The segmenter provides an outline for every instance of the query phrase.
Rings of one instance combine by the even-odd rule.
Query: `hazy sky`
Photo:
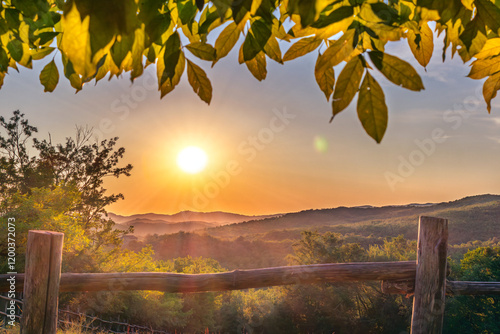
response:
[[[455,200],[464,196],[487,193],[500,194],[500,99],[494,100],[491,115],[487,113],[481,93],[482,82],[465,78],[470,68],[458,58],[441,63],[442,43],[436,42],[434,55],[426,71],[413,60],[405,41],[391,44],[387,51],[409,61],[421,74],[426,90],[417,93],[396,87],[375,72],[376,78],[384,89],[389,110],[389,124],[382,144],[376,144],[363,130],[357,118],[354,102],[330,124],[331,107],[315,82],[313,71],[317,53],[280,65],[268,59],[268,78],[262,82],[255,81],[244,65],[237,64],[237,47],[211,70],[209,63],[194,59],[196,63],[205,68],[214,88],[212,103],[208,106],[197,97],[187,82],[186,73],[177,89],[161,100],[156,88],[155,70],[153,65],[132,86],[127,74],[121,79],[88,84],[76,95],[65,78],[61,79],[54,93],[45,93],[37,78],[43,65],[36,61],[34,71],[22,68],[19,74],[11,70],[0,93],[0,115],[10,116],[13,110],[20,109],[39,130],[39,137],[47,137],[50,132],[54,143],[74,134],[75,125],[93,126],[100,138],[119,136],[119,145],[126,148],[124,163],[133,163],[132,177],[108,180],[106,186],[110,192],[122,192],[126,199],[110,207],[110,211],[122,214],[154,212],[173,213],[186,209],[198,211],[227,211],[248,214],[263,214],[342,206],[398,204]],[[190,144],[206,149],[209,159],[208,169],[197,175],[186,174],[177,167],[175,161],[179,151]]]

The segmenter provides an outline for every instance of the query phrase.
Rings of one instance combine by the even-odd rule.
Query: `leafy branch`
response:
[[[212,97],[212,86],[204,70],[193,62],[192,57],[215,64],[229,53],[243,36],[238,58],[240,64],[244,63],[253,76],[260,81],[266,79],[268,58],[281,64],[304,56],[321,47],[314,70],[316,82],[328,101],[332,98],[332,116],[336,115],[345,109],[358,93],[358,114],[365,130],[377,143],[381,141],[387,125],[387,111],[383,91],[369,72],[375,68],[394,84],[413,91],[424,90],[422,80],[412,66],[395,56],[385,53],[386,43],[406,39],[412,53],[421,66],[426,67],[431,59],[434,47],[434,34],[428,24],[434,21],[436,33],[444,39],[443,62],[450,47],[452,57],[458,54],[464,63],[473,60],[469,77],[473,79],[487,78],[482,89],[489,113],[492,101],[500,87],[500,8],[498,2],[487,0],[415,0],[394,0],[390,1],[364,0],[110,0],[101,3],[96,0],[51,0],[17,1],[13,0],[0,2],[0,88],[9,68],[18,69],[18,65],[32,69],[32,60],[39,61],[59,49],[63,66],[63,74],[78,92],[86,82],[121,76],[125,72],[130,72],[131,81],[143,74],[144,68],[152,64],[156,65],[159,91],[162,97],[174,90],[187,67],[188,81],[197,95],[208,104]],[[53,59],[41,70],[40,79],[45,91],[52,92],[59,82],[59,70]],[[292,44],[283,56],[279,42]],[[334,68],[343,62],[344,66],[337,78]],[[209,35],[217,35],[214,45],[207,43]],[[367,109],[371,115],[371,122],[365,117]],[[181,41],[190,41],[182,46]]]

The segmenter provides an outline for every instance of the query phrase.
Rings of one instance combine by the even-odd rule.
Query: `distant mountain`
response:
[[[110,213],[109,217],[117,223],[116,228],[125,230],[130,226],[134,226],[134,235],[143,236],[150,234],[170,234],[182,231],[206,234],[219,238],[233,239],[244,236],[254,240],[259,239],[273,241],[300,238],[300,232],[304,230],[316,230],[320,232],[332,231],[348,235],[368,237],[385,237],[403,234],[406,238],[416,239],[418,219],[421,215],[440,217],[449,219],[450,243],[460,243],[472,240],[487,240],[494,237],[500,238],[500,195],[479,195],[448,202],[400,205],[377,207],[372,206],[342,207],[326,209],[306,210],[292,213],[258,216],[250,216],[221,212],[210,212],[202,213],[187,211],[171,215],[149,213],[129,216],[122,216]]]
[[[205,228],[230,224],[257,219],[264,219],[278,216],[280,215],[271,215],[251,216],[222,212],[200,212],[184,211],[172,215],[151,213],[143,214],[139,214],[128,216],[124,216],[112,213],[108,213],[108,217],[116,223],[115,228],[125,230],[130,226],[134,226],[134,235],[139,236],[143,236],[149,234],[163,234],[176,233],[180,231],[188,232],[205,229]]]
[[[285,214],[273,217],[210,228],[203,232],[212,236],[222,238],[236,238],[240,236],[250,237],[254,239],[274,240],[293,239],[300,237],[300,231],[307,230],[329,231],[354,235],[384,237],[402,234],[409,238],[416,239],[417,233],[418,217],[422,215],[439,217],[449,219],[450,243],[459,243],[471,240],[487,240],[494,237],[500,237],[500,195],[479,195],[467,197],[454,201],[439,203],[412,204],[400,206],[392,206],[374,207],[370,206],[354,207],[341,207],[329,209],[311,210]]]
[[[278,216],[279,215],[269,215],[251,216],[232,213],[220,212],[203,212],[183,211],[172,215],[166,214],[147,213],[145,214],[137,214],[129,216],[124,216],[112,213],[108,213],[108,216],[116,223],[122,223],[136,219],[145,219],[154,220],[172,223],[176,223],[190,221],[200,221],[204,222],[217,223],[218,225],[222,225],[241,222],[256,219],[260,219]]]
[[[214,227],[214,223],[210,223],[195,221],[190,221],[175,223],[166,223],[160,220],[134,219],[121,224],[115,224],[115,228],[122,230],[126,230],[132,225],[134,229],[134,235],[139,236],[143,236],[149,234],[169,234],[176,233],[182,231],[187,232],[191,232],[197,230],[204,229],[210,227]]]

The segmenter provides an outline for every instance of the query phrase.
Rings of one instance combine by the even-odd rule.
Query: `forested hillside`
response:
[[[278,217],[240,223],[208,229],[204,233],[221,238],[236,238],[240,236],[269,240],[298,239],[301,230],[317,230],[323,232],[327,231],[371,237],[393,237],[401,234],[410,239],[416,239],[418,219],[419,215],[435,216],[449,219],[450,243],[454,244],[467,242],[471,240],[487,240],[493,237],[500,237],[498,226],[500,222],[500,195],[480,195],[468,197],[454,201],[435,204],[375,207],[342,207],[330,209],[310,210],[294,213],[289,213]]]

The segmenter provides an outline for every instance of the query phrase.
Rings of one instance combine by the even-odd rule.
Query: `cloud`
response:
[[[491,140],[500,145],[500,137],[488,136],[486,137]]]

